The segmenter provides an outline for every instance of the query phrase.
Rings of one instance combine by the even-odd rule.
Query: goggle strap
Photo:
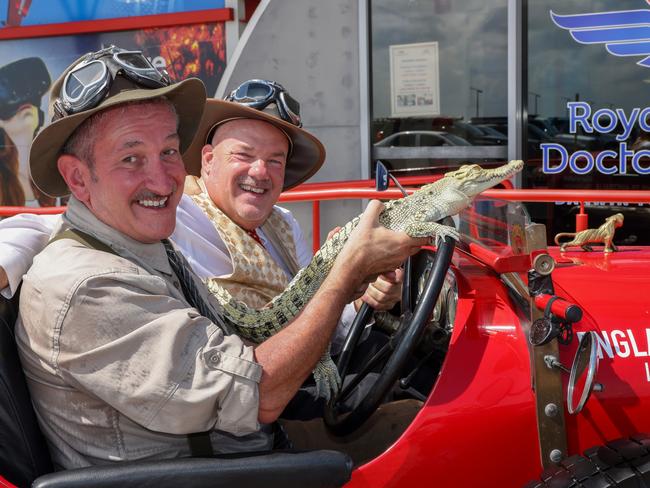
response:
[[[284,92],[280,92],[280,96],[278,98],[281,103],[276,103],[276,107],[277,105],[279,111],[284,111],[286,116],[292,124],[302,128],[302,123],[301,118],[299,114],[295,114],[291,109],[284,98],[285,94]]]

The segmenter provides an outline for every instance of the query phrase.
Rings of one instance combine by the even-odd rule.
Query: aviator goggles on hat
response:
[[[140,51],[127,51],[114,46],[110,46],[97,52],[88,54],[85,59],[67,73],[64,79],[60,92],[60,97],[53,102],[54,118],[56,119],[84,111],[97,106],[107,95],[113,82],[118,74],[141,86],[154,89],[169,86],[171,81],[166,71],[158,71]]]
[[[302,127],[299,102],[290,96],[283,86],[278,83],[272,81],[255,79],[244,82],[227,96],[224,100],[235,102],[261,111],[265,109],[269,104],[274,103],[277,107],[281,119],[289,123],[298,127]]]

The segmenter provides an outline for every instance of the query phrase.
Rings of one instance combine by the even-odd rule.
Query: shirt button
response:
[[[173,284],[173,285],[176,289],[180,289],[180,283],[178,281],[174,281]]]
[[[210,361],[213,363],[218,363],[220,360],[220,355],[217,353],[213,353],[210,357]]]

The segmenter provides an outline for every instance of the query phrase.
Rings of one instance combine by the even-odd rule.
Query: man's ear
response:
[[[201,171],[202,174],[209,175],[211,171],[214,160],[214,154],[213,152],[214,148],[211,144],[207,144],[202,147],[201,153],[201,162],[202,166]]]
[[[84,203],[88,202],[90,197],[88,185],[92,177],[90,170],[87,165],[75,156],[67,154],[60,156],[57,161],[57,166],[59,171],[71,192],[77,199]]]

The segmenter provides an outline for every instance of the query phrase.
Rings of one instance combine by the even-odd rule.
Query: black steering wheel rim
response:
[[[438,247],[429,276],[413,313],[401,327],[399,332],[388,343],[391,353],[382,371],[374,385],[352,411],[342,415],[338,415],[338,406],[341,393],[345,391],[345,387],[325,405],[324,420],[327,429],[333,434],[339,436],[347,435],[356,430],[373,414],[397,380],[407,361],[416,347],[442,289],[447,271],[450,265],[456,241],[449,237],[444,237]],[[339,360],[339,371],[343,379],[362,330],[372,314],[372,309],[364,304],[357,315],[346,338]]]

